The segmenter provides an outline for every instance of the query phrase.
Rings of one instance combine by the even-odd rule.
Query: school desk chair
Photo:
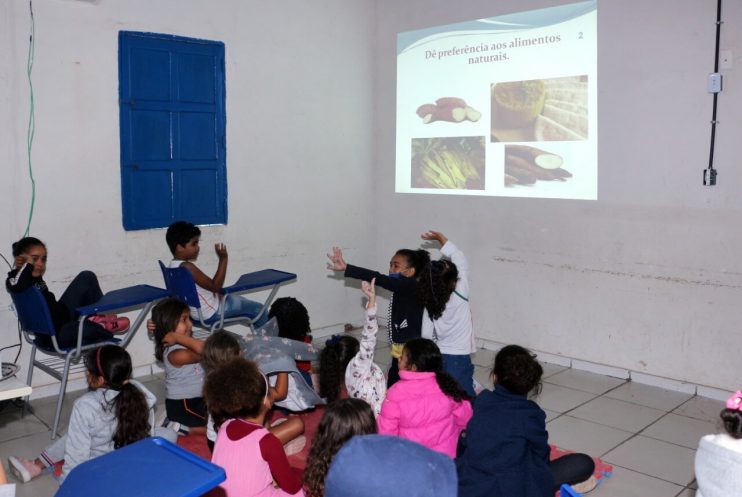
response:
[[[71,471],[54,497],[98,497],[102,495],[109,497],[194,497],[203,495],[226,479],[224,469],[159,437],[145,439],[80,464]]]
[[[279,288],[283,283],[295,280],[296,274],[273,269],[269,269],[243,274],[234,285],[222,288],[221,292],[224,296],[252,291],[271,290],[259,311],[254,315],[242,315],[228,318],[224,316],[225,306],[221,305],[219,311],[205,320],[203,316],[195,282],[190,271],[183,267],[169,268],[164,265],[162,261],[158,261],[162,272],[166,288],[174,296],[182,300],[192,308],[197,309],[198,320],[194,320],[194,324],[210,333],[216,330],[221,330],[227,325],[239,323],[250,327],[251,331],[255,331],[254,324],[267,312]]]
[[[63,348],[59,346],[48,306],[40,290],[34,287],[30,287],[22,292],[10,294],[25,340],[32,346],[26,383],[31,386],[35,367],[60,381],[60,386],[52,430],[51,438],[56,439],[69,373],[84,371],[84,366],[80,363],[85,351],[107,344],[118,344],[125,348],[129,343],[154,303],[168,296],[168,291],[147,285],[137,285],[106,293],[97,303],[75,309],[79,316],[79,322],[76,346]],[[82,343],[84,321],[92,315],[117,311],[126,311],[137,307],[142,307],[139,314],[127,332],[114,339],[86,344]],[[41,336],[48,336],[51,347],[35,339]],[[38,351],[48,357],[40,359],[36,357]],[[23,415],[28,404],[28,397],[24,401]]]

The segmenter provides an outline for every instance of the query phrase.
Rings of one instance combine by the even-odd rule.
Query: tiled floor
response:
[[[690,497],[695,495],[693,462],[698,441],[703,434],[719,431],[718,414],[722,407],[721,402],[544,363],[545,374],[542,393],[534,398],[546,411],[550,441],[563,448],[584,452],[602,458],[614,467],[613,475],[589,495],[596,497]],[[50,442],[49,431],[54,411],[54,399],[33,401],[34,413],[21,418],[19,408],[8,404],[0,413],[0,451],[5,465],[8,454],[33,457]],[[27,484],[18,485],[17,496],[51,497],[59,486],[51,476],[45,475]],[[476,379],[487,388],[492,388],[490,373],[494,352],[480,349],[474,357]],[[164,382],[160,377],[140,378],[160,399],[164,398]],[[388,345],[379,344],[375,359],[381,366],[389,362]],[[72,402],[83,392],[71,393],[65,404],[61,426],[66,426]]]

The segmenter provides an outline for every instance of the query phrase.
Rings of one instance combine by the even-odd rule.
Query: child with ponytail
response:
[[[406,343],[399,361],[400,381],[394,384],[388,391],[377,420],[380,434],[400,436],[416,442],[454,458],[460,434],[472,416],[472,407],[467,394],[450,375],[443,371],[443,359],[440,351],[435,343],[429,339],[419,338]]]
[[[695,472],[698,485],[696,497],[728,497],[734,495],[740,495],[742,488],[742,391],[738,390],[726,402],[725,407],[720,414],[725,433],[707,435],[701,438],[695,459]]]
[[[60,481],[65,478],[74,467],[88,460],[138,441],[153,434],[155,396],[139,382],[131,379],[132,369],[131,359],[127,351],[117,345],[107,345],[88,351],[85,357],[86,377],[90,390],[74,402],[67,433],[48,447],[34,461],[12,456],[7,459],[10,472],[23,482],[27,482],[64,460]],[[158,430],[157,434],[175,440],[175,433],[170,430]]]

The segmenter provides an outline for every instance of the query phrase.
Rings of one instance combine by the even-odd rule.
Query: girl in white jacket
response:
[[[742,391],[737,390],[726,402],[725,408],[720,414],[726,433],[707,435],[701,438],[695,460],[695,470],[698,487],[695,497],[729,497],[742,495]]]
[[[132,369],[131,359],[127,351],[117,345],[107,345],[89,351],[85,357],[86,377],[90,390],[74,402],[67,433],[49,446],[33,461],[12,456],[7,459],[10,472],[20,480],[26,482],[64,461],[60,482],[67,476],[72,469],[83,462],[140,440],[153,434],[155,396],[139,382],[131,379]],[[158,430],[158,436],[167,435],[173,442],[177,436],[172,430],[163,429],[162,433]]]

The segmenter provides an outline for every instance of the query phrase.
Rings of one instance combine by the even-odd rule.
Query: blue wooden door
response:
[[[198,224],[223,224],[227,222],[224,58],[224,43],[148,33],[119,32],[119,76],[122,204],[124,229],[131,230],[164,227],[179,219]]]

